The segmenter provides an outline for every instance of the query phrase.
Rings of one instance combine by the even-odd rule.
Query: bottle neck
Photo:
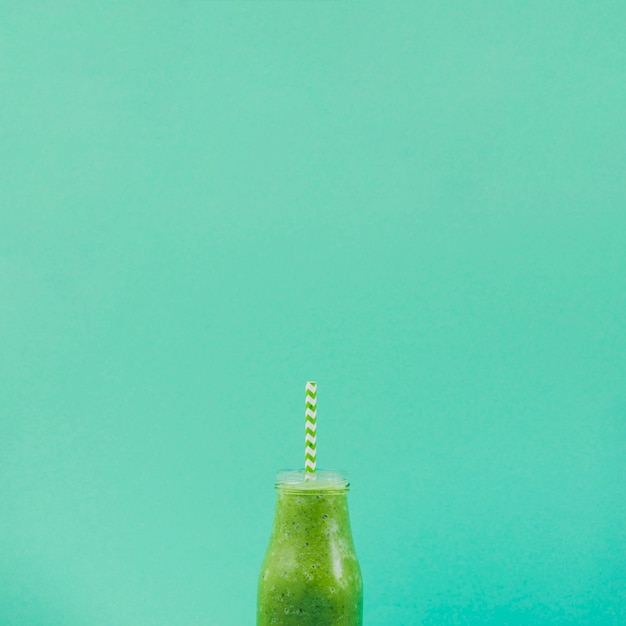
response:
[[[310,491],[285,490],[278,487],[274,523],[274,533],[281,533],[287,537],[295,535],[303,536],[307,535],[314,539],[323,541],[341,537],[351,538],[347,499],[348,488],[328,490]]]

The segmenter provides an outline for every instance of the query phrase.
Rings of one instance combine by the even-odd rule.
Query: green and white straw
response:
[[[306,446],[305,453],[305,474],[313,474],[316,470],[316,416],[317,394],[317,383],[313,381],[306,382],[306,401],[305,399],[306,407],[305,414],[306,418],[305,437],[305,442]]]

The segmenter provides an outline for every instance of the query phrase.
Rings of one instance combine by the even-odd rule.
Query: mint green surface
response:
[[[303,465],[303,384],[312,377],[319,382],[317,466],[345,468],[351,475],[350,514],[365,586],[365,626],[433,624],[625,624],[626,613],[626,3],[614,1],[422,2],[224,0],[69,2],[0,2],[0,624],[10,626],[248,626],[254,624],[257,575],[272,524],[274,470]]]

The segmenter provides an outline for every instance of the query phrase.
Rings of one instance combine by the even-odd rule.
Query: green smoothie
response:
[[[277,479],[277,500],[272,534],[259,577],[257,614],[257,626],[362,626],[362,582],[360,569],[354,547],[349,520],[347,501],[348,483],[345,476],[337,472],[316,472],[315,480],[305,479],[304,472],[279,472]]]

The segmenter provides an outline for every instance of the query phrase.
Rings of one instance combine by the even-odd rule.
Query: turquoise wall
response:
[[[626,624],[626,216],[626,5],[622,2],[444,2],[151,0],[151,1],[0,3],[0,624],[10,626],[242,626],[254,624],[256,579],[274,515],[273,471],[304,465],[304,382],[319,381],[319,466],[350,471],[353,531],[365,578],[365,626],[432,624]]]

